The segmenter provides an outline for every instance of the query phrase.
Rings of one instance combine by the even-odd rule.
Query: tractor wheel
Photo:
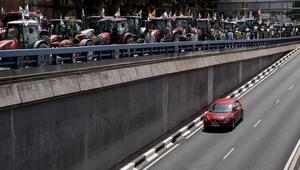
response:
[[[126,43],[128,44],[132,44],[136,43],[133,37],[130,37],[128,38]]]
[[[88,58],[86,62],[89,61],[94,60],[94,52],[93,51],[89,51],[87,55],[88,55]],[[87,41],[85,45],[86,46],[94,46],[94,42],[91,41]]]
[[[176,42],[180,41],[179,35],[177,34],[175,34],[174,37],[174,42]]]

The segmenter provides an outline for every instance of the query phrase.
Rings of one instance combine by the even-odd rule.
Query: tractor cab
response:
[[[147,28],[146,26],[146,22],[142,20],[143,19],[139,16],[124,16],[124,18],[127,18],[127,21],[129,32],[135,35],[137,40],[136,41],[140,43],[144,42],[146,32]]]

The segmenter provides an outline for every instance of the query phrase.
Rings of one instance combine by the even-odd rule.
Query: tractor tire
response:
[[[127,40],[126,44],[135,44],[136,43],[134,39],[134,37],[129,37]]]
[[[174,37],[174,42],[176,42],[180,41],[180,39],[179,34],[175,34]]]

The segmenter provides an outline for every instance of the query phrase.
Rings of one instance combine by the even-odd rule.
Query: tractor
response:
[[[174,36],[175,41],[197,41],[199,36],[200,34],[201,36],[201,31],[193,27],[192,26],[193,18],[190,16],[176,16],[172,23],[174,30],[173,28],[172,33]]]
[[[37,21],[31,20],[15,20],[17,21],[12,21],[7,23],[7,30],[5,35],[4,40],[0,41],[0,50],[19,49],[24,48],[22,49],[37,48],[49,48],[49,44],[44,40],[39,37],[39,33],[38,28],[39,30],[39,24]]]
[[[53,19],[49,22],[51,23],[51,27],[50,31],[51,35],[50,37],[51,43],[51,47],[64,47],[79,46],[76,44],[80,43],[81,40],[76,39],[77,35],[80,34],[81,30],[83,25],[81,20],[71,19]]]
[[[173,17],[153,17],[155,18],[150,18],[148,22],[148,29],[149,29],[146,36],[145,41],[147,43],[166,42],[171,42],[175,40],[175,38],[172,33],[172,23],[174,19]]]
[[[135,35],[131,33],[130,33],[127,22],[127,18],[120,17],[120,18],[105,17],[99,20],[98,19],[97,27],[94,31],[97,36],[95,38],[95,44],[101,45],[114,44],[124,44],[135,43]],[[92,30],[94,29],[89,29],[89,33],[87,29],[86,33],[88,33],[92,36]]]
[[[135,39],[135,42],[139,43],[143,43],[145,40],[147,27],[146,29],[146,21],[142,20],[143,19],[139,16],[124,16],[124,18],[127,18],[127,21],[129,32],[133,34]]]
[[[4,40],[0,41],[0,50],[5,50],[22,49],[43,48],[49,48],[49,46],[48,42],[40,38],[39,33],[39,24],[37,21],[31,20],[17,20],[15,21],[11,21],[7,23],[7,30],[5,35]],[[49,63],[50,61],[49,57],[51,56],[48,55],[44,56],[39,56],[40,63],[42,64]],[[16,60],[13,58],[0,58],[0,63],[7,62],[7,61]],[[26,57],[22,59],[24,60],[31,60],[32,57]]]
[[[38,29],[40,38],[41,38],[47,41],[49,40],[49,35],[50,37],[48,30],[48,21],[43,18],[41,18],[38,12],[29,12],[29,17],[25,16],[23,17],[27,20],[32,20],[37,21],[39,25]],[[3,17],[3,22],[4,28],[6,28],[9,22],[12,21],[21,20],[22,18],[22,12],[7,12]]]
[[[202,31],[201,32],[201,33],[199,37],[199,40],[211,40],[212,38],[212,28],[211,19],[207,19],[209,18],[205,19],[197,19],[195,20],[195,24],[194,24],[197,29]]]

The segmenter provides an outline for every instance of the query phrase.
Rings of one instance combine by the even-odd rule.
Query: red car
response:
[[[237,123],[243,120],[244,117],[243,108],[239,100],[232,98],[225,98],[223,99],[219,99],[214,102],[213,103],[208,109],[205,113],[203,119],[204,125],[204,129],[207,130],[211,128],[218,127],[223,127],[227,128],[234,129]]]

